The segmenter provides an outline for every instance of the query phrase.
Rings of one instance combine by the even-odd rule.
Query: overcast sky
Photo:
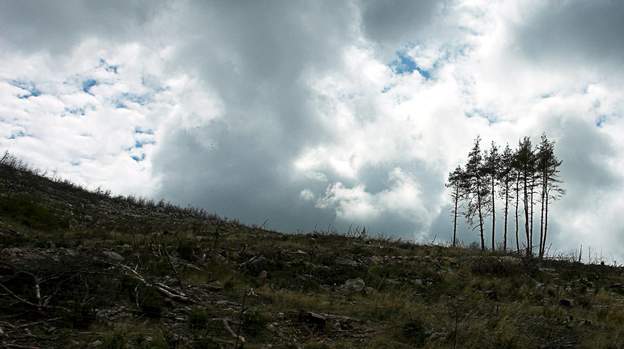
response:
[[[624,263],[624,20],[624,1],[467,0],[463,1],[364,0],[326,1],[18,1],[0,0],[0,149],[10,151],[38,167],[92,188],[103,187],[124,194],[136,194],[200,207],[251,224],[263,224],[285,232],[365,225],[368,231],[419,241],[448,240],[450,230],[449,197],[443,185],[449,171],[464,160],[475,136],[514,146],[524,134],[536,138],[544,131],[557,142],[567,196],[552,205],[551,220],[553,251],[567,252],[582,245]],[[461,239],[467,242],[477,239],[477,233],[461,226]]]

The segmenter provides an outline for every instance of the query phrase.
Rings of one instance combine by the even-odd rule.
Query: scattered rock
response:
[[[340,287],[341,289],[342,290],[347,292],[352,293],[362,292],[365,288],[366,286],[364,280],[361,278],[357,278],[353,279],[350,279],[346,280],[344,284]]]
[[[92,345],[90,346],[94,347],[98,347],[102,345],[104,343],[100,340],[96,340],[90,344]]]
[[[112,260],[117,261],[123,261],[124,259],[125,258],[116,252],[112,251],[103,251],[102,254],[106,257]]]
[[[320,314],[312,312],[306,311],[301,311],[299,314],[299,321],[307,324],[312,326],[315,330],[322,331],[325,329],[327,321],[326,317]]]
[[[335,264],[344,266],[355,267],[359,266],[358,262],[355,261],[351,259],[343,257],[337,257],[335,260]]]

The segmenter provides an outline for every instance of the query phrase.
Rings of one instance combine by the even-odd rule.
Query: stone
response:
[[[124,259],[125,258],[116,252],[112,251],[103,251],[102,254],[106,257],[112,260],[119,261],[123,261]]]
[[[306,311],[301,311],[299,314],[299,319],[300,321],[312,326],[315,329],[321,331],[325,329],[327,321],[326,317],[320,314],[312,312]]]
[[[355,261],[351,259],[343,257],[337,257],[335,260],[335,264],[343,266],[356,267],[360,265]]]
[[[355,293],[356,292],[362,292],[365,288],[366,286],[364,280],[361,278],[356,278],[354,279],[350,279],[346,280],[344,284],[341,287],[342,290]]]

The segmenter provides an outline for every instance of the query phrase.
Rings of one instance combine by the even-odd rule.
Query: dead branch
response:
[[[118,266],[127,272],[131,276],[135,279],[140,282],[147,287],[152,287],[165,296],[178,301],[188,303],[197,303],[182,292],[178,290],[172,288],[164,284],[159,282],[155,283],[148,282],[145,278],[134,269],[122,264],[118,264]]]

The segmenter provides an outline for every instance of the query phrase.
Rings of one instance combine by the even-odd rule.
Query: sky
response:
[[[444,185],[449,171],[464,161],[475,137],[515,147],[522,136],[531,136],[536,143],[544,131],[555,143],[567,195],[553,204],[550,212],[551,254],[567,254],[583,245],[607,261],[624,262],[624,62],[624,1],[471,0],[215,1],[167,0],[60,1],[0,1],[0,150],[7,150],[53,175],[86,186],[200,207],[226,217],[287,232],[335,229],[346,232],[350,226],[365,226],[368,232],[419,242],[448,241],[451,233],[450,198]],[[467,243],[478,240],[478,233],[461,224],[460,239]]]

